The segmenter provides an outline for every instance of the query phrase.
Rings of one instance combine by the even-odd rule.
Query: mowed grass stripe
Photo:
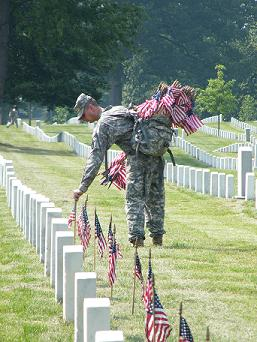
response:
[[[174,327],[172,335],[174,341],[177,336],[178,318],[176,314],[181,300],[184,304],[184,313],[190,324],[196,341],[204,340],[206,326],[210,325],[212,341],[239,341],[246,338],[250,341],[254,341],[257,335],[256,318],[257,311],[256,300],[256,249],[257,235],[256,216],[241,203],[234,200],[230,201],[208,197],[167,184],[166,188],[165,243],[164,248],[153,248],[153,268],[155,272],[158,293]],[[12,159],[19,178],[38,192],[46,195],[63,209],[66,216],[72,207],[71,192],[78,185],[84,165],[84,161],[70,152],[62,143],[50,144],[38,142],[35,138],[18,130],[7,131],[0,127],[0,150],[5,158]],[[99,179],[96,179],[89,191],[89,216],[92,224],[94,207],[96,206],[104,231],[107,232],[109,218],[111,213],[117,226],[117,237],[122,246],[124,258],[118,264],[118,279],[115,285],[111,311],[112,315],[112,328],[123,330],[127,341],[144,341],[144,312],[140,299],[140,287],[137,283],[137,292],[136,313],[133,318],[130,313],[131,306],[133,251],[127,242],[127,230],[124,209],[124,193],[114,189],[105,189],[99,185]],[[107,278],[107,259],[97,261],[98,286],[97,295],[103,297],[110,295]],[[92,256],[93,252],[91,244],[85,260],[85,270],[92,271]],[[139,249],[145,275],[146,277],[148,248]],[[147,238],[146,247],[151,246],[151,241]]]

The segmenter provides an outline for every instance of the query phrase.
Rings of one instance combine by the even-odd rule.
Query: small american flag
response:
[[[84,205],[80,214],[77,222],[78,230],[78,237],[79,235],[81,242],[82,247],[83,245],[84,252],[87,248],[91,237],[91,229],[88,217],[86,206]]]
[[[111,217],[109,225],[108,236],[109,255],[109,257],[112,253],[112,246],[115,240],[116,246],[116,252],[117,258],[123,258],[123,256],[121,252],[120,244],[117,243],[115,236],[116,229],[114,223],[114,231],[112,231],[112,217]]]
[[[116,242],[114,238],[112,245],[111,252],[111,254],[109,254],[109,268],[108,275],[110,286],[114,286],[113,285],[116,279],[116,267],[117,253]]]
[[[194,342],[193,337],[191,333],[191,331],[187,323],[187,322],[183,316],[180,316],[180,330],[179,334],[180,338],[179,337],[179,342]]]
[[[170,335],[172,329],[168,321],[168,319],[163,307],[157,294],[155,290],[154,291],[154,301],[153,301],[149,304],[147,312],[146,311],[145,328],[146,338],[148,342],[156,341],[161,342],[165,342]]]
[[[153,276],[151,262],[151,257],[149,257],[148,271],[148,275],[147,279],[146,286],[143,298],[143,300],[146,312],[149,308],[149,306],[152,301],[153,297],[154,286],[153,285]]]
[[[143,296],[144,294],[144,281],[142,273],[142,268],[139,256],[137,251],[136,249],[135,256],[135,267],[134,271],[136,278],[138,278],[141,284],[142,288]]]
[[[95,239],[97,239],[98,243],[98,248],[99,254],[102,259],[104,251],[106,249],[107,245],[99,220],[97,215],[95,211]]]
[[[114,238],[112,228],[112,217],[111,217],[109,225],[108,234],[108,238],[109,254],[109,259],[112,253],[112,247]]]
[[[71,212],[68,218],[68,228],[71,229],[72,227],[72,223],[75,222],[75,207],[74,207]]]

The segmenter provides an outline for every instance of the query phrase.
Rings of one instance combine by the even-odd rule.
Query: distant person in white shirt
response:
[[[18,127],[18,122],[17,120],[18,116],[18,112],[16,104],[10,111],[9,114],[9,120],[6,126],[8,128],[12,125],[16,124],[17,129]]]

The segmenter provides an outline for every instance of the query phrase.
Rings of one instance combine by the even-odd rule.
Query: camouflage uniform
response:
[[[164,184],[163,175],[164,161],[162,157],[155,157],[145,155],[139,152],[137,156],[131,146],[131,138],[134,125],[134,119],[126,108],[122,106],[114,106],[103,111],[93,133],[92,150],[86,165],[79,189],[80,191],[85,192],[88,188],[98,173],[106,151],[115,143],[127,154],[127,182],[126,205],[127,220],[129,229],[129,239],[132,240],[136,238],[145,238],[144,234],[145,214],[146,216],[146,224],[150,231],[150,237],[164,235],[163,225],[164,215]]]

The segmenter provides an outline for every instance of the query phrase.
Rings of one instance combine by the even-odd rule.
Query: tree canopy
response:
[[[238,96],[249,93],[256,95],[257,65],[257,51],[256,47],[257,33],[257,5],[255,0],[230,0],[202,0],[198,1],[188,0],[173,1],[141,0],[138,2],[145,6],[147,17],[144,23],[144,29],[138,37],[136,52],[126,62],[124,66],[125,79],[124,92],[124,102],[141,101],[147,95],[147,91],[155,84],[162,80],[169,82],[177,78],[183,83],[203,88],[207,85],[207,80],[215,76],[215,65],[221,64],[226,66],[226,78],[236,80],[235,92]]]
[[[20,97],[46,106],[51,109],[57,106],[72,106],[77,95],[83,91],[89,93],[97,99],[108,93],[108,81],[112,80],[111,88],[118,93],[110,98],[119,100],[121,92],[125,104],[132,102],[138,103],[151,95],[152,90],[161,81],[171,82],[175,79],[198,88],[206,88],[208,80],[215,78],[215,65],[224,65],[226,69],[223,82],[233,79],[233,92],[237,99],[238,107],[235,112],[239,113],[240,107],[247,94],[257,101],[257,5],[255,0],[197,0],[171,0],[89,0],[85,1],[67,0],[0,0],[0,23],[6,23],[4,39],[0,40],[0,60],[6,61],[0,65],[0,90],[4,88],[5,100],[13,103]],[[8,40],[8,55],[3,52]],[[1,3],[6,4],[5,11],[1,11]],[[3,91],[0,91],[0,106]],[[5,64],[7,68],[1,68]]]
[[[89,93],[98,99],[102,90],[106,85],[106,75],[115,64],[122,59],[125,48],[130,48],[133,43],[133,37],[137,32],[139,25],[141,13],[137,6],[129,4],[118,4],[114,1],[100,0],[83,1],[69,0],[58,1],[54,0],[13,0],[11,4],[8,73],[6,85],[6,96],[12,100],[20,96],[29,101],[35,101],[47,106],[64,105],[72,106],[76,97],[82,91]]]

